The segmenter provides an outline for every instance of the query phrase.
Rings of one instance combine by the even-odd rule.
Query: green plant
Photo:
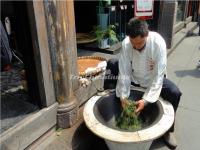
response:
[[[141,120],[140,120],[135,112],[136,106],[135,107],[135,102],[130,100],[129,101],[129,105],[124,108],[123,108],[122,112],[118,118],[116,120],[116,126],[120,128],[120,129],[129,130],[137,130],[141,128]]]
[[[56,128],[56,132],[59,132],[63,130],[63,128]]]
[[[94,27],[92,32],[96,38],[99,44],[102,40],[106,39],[110,39],[109,40],[111,44],[114,43],[118,42],[118,41],[115,30],[115,26],[113,25],[109,25],[106,29],[102,29],[100,26],[96,26]]]

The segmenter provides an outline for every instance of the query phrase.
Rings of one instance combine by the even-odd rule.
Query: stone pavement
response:
[[[188,37],[183,40],[168,58],[168,78],[172,80],[180,89],[183,94],[177,111],[176,118],[175,128],[178,144],[177,150],[199,150],[200,142],[199,143],[200,129],[200,73],[200,69],[197,69],[197,63],[200,58],[200,36],[195,36],[193,37]],[[153,150],[169,150],[160,140],[156,140],[158,141],[154,142],[151,148]],[[194,31],[197,32],[197,29]]]
[[[181,98],[180,104],[177,111],[176,118],[175,129],[178,142],[177,150],[199,150],[200,144],[199,135],[200,137],[200,69],[196,68],[198,60],[200,60],[200,36],[193,37],[188,37],[184,39],[168,57],[168,78],[174,82],[179,87],[183,94]],[[39,150],[43,149],[48,150],[68,150],[72,149],[81,150],[93,150],[91,149],[100,150],[108,150],[103,140],[92,134],[85,126],[81,119],[75,126],[69,129],[62,130],[52,134],[52,135],[40,144],[33,148]],[[169,150],[163,142],[162,138],[155,140],[151,146],[150,150]],[[104,55],[108,58],[112,55]],[[93,55],[98,54],[97,52]],[[197,29],[194,31],[197,32]]]

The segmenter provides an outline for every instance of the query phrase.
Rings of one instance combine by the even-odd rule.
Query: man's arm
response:
[[[116,93],[117,97],[119,97],[122,103],[122,106],[125,106],[126,104],[126,99],[129,97],[130,93],[131,77],[130,79],[132,67],[129,59],[129,55],[125,46],[125,41],[123,41],[122,46],[122,47],[119,60],[119,75],[117,84],[116,89]]]
[[[152,103],[157,101],[160,95],[161,90],[162,88],[164,75],[166,72],[167,58],[166,49],[166,45],[164,40],[162,40],[155,46],[156,54],[157,54],[156,57],[154,69],[154,77],[151,86],[148,88],[147,89],[143,96],[143,99],[144,101]]]

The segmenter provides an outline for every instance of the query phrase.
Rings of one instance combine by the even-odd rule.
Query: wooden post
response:
[[[183,20],[185,21],[187,17],[188,12],[189,0],[186,0],[185,3],[184,14],[184,16]],[[186,28],[186,25],[185,26]]]
[[[160,13],[158,27],[158,31],[164,38],[166,42],[167,46],[167,48],[171,48],[173,44],[173,28],[175,20],[175,13],[177,2],[175,1],[171,1],[163,0],[165,1],[161,1],[160,8],[161,8]]]
[[[56,94],[56,98],[59,103],[57,118],[58,127],[62,128],[66,128],[71,126],[77,121],[78,117],[78,109],[77,100],[75,96],[73,91],[78,88],[78,84],[77,80],[72,80],[72,76],[77,76],[77,52],[75,34],[74,8],[73,1],[58,1],[44,0],[44,7],[46,16],[47,28],[49,38],[49,42],[51,54],[53,73],[54,83]]]

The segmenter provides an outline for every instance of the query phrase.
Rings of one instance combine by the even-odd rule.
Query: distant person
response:
[[[199,2],[198,15],[198,23],[199,29],[199,33],[198,33],[200,37],[200,2]]]
[[[12,54],[11,49],[9,43],[8,37],[4,27],[1,20],[0,21],[0,36],[1,44],[0,42],[1,56],[1,71],[7,71],[11,69]]]
[[[200,2],[199,2],[198,15],[198,21],[199,29],[199,33],[198,33],[200,37]],[[200,68],[200,59],[197,64],[197,68]]]
[[[182,94],[178,88],[175,84],[165,77],[166,72],[167,60],[166,44],[164,39],[162,38],[160,34],[148,30],[148,24],[143,20],[136,18],[132,18],[129,22],[127,28],[127,32],[128,36],[123,40],[122,45],[119,61],[113,59],[108,62],[108,66],[111,71],[115,76],[119,73],[119,77],[117,83],[116,90],[116,94],[120,99],[122,107],[124,107],[128,104],[127,100],[130,94],[130,88],[131,84],[133,85],[142,87],[146,89],[144,94],[141,99],[137,100],[136,105],[137,106],[136,113],[140,113],[148,103],[153,103],[157,101],[160,95],[164,100],[169,101],[172,105],[176,113],[179,104],[180,98]],[[164,140],[169,147],[174,149],[177,145],[176,139],[174,133],[174,124],[164,136]]]
[[[200,68],[200,59],[197,64],[197,68]]]

